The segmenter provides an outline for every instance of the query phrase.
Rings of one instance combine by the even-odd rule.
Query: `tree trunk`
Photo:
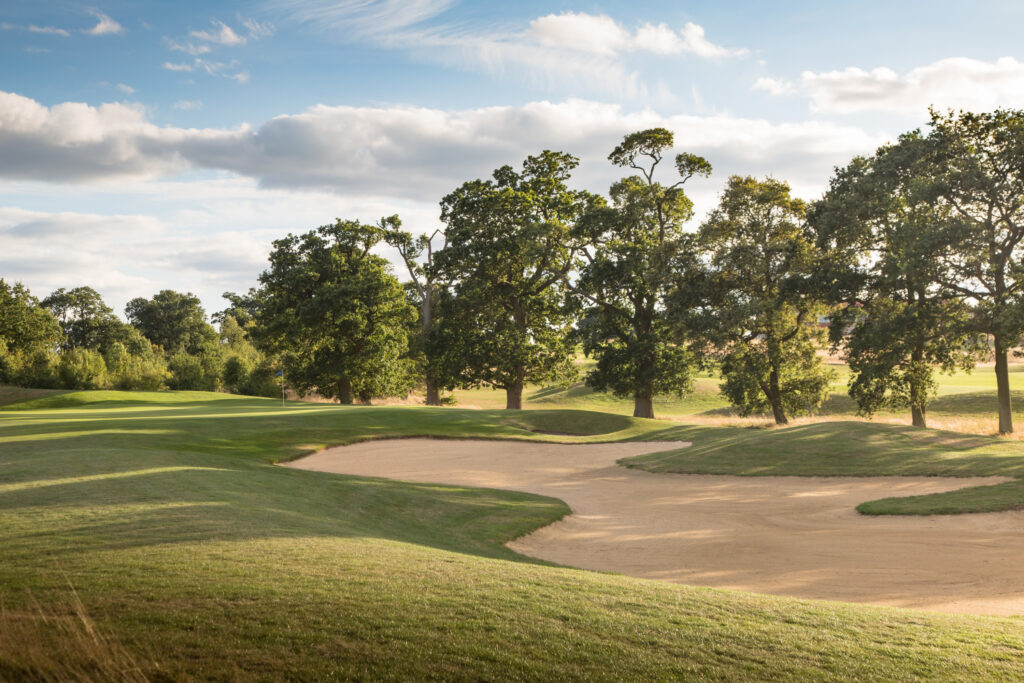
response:
[[[354,398],[350,380],[346,377],[339,380],[337,384],[339,403],[347,405],[353,404]]]
[[[912,425],[915,427],[926,428],[926,412],[924,406],[915,405],[911,405],[912,421]]]
[[[506,409],[513,409],[518,410],[522,408],[523,381],[521,380],[506,388]]]
[[[431,373],[427,373],[426,378],[426,398],[425,403],[429,406],[441,406],[440,391],[436,380]]]
[[[999,435],[1013,434],[1013,429],[1011,407],[1011,400],[1008,373],[1008,351],[1001,336],[997,335],[994,337],[995,355],[995,370],[997,386],[999,424]]]
[[[642,396],[638,394],[634,398],[634,411],[633,416],[654,419],[653,400],[652,396]]]
[[[915,345],[911,358],[914,366],[911,373],[910,386],[912,425],[916,427],[926,428],[926,411],[927,391],[922,385],[922,377],[918,369],[924,365],[924,348],[920,345]]]
[[[433,284],[428,281],[421,304],[421,336],[424,350],[429,349],[428,340],[432,324],[432,317],[433,299],[435,292]],[[426,406],[441,406],[440,392],[436,377],[428,370],[425,375],[426,389]],[[428,356],[427,360],[428,368],[430,360]]]
[[[771,406],[774,420],[777,425],[784,425],[788,424],[788,419],[785,414],[781,399],[781,391],[779,385],[779,378],[778,371],[773,368],[770,373],[769,378],[769,389],[767,397]]]

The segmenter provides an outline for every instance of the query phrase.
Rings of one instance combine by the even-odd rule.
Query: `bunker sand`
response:
[[[287,464],[302,469],[404,480],[524,491],[559,498],[572,507],[573,515],[508,544],[516,552],[570,566],[688,584],[800,597],[918,608],[947,612],[1004,615],[1024,615],[1024,512],[916,517],[867,517],[854,511],[858,503],[884,497],[923,494],[1007,481],[1001,477],[963,479],[924,477],[754,477],[654,474],[615,465],[619,458],[686,447],[681,441],[574,445],[505,441],[405,439],[369,442],[326,450]]]

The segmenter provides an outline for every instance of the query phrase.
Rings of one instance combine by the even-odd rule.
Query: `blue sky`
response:
[[[811,200],[826,186],[832,167],[926,122],[928,105],[984,109],[1024,106],[1024,58],[1019,47],[1024,4],[1007,2],[567,2],[459,2],[455,0],[265,0],[261,2],[58,2],[6,0],[0,8],[0,278],[24,281],[39,297],[60,286],[92,285],[119,310],[127,299],[169,287],[196,292],[211,311],[224,306],[219,293],[254,286],[272,239],[344,217],[369,221],[397,211],[412,230],[436,228],[438,199],[459,184],[546,148],[563,149],[582,158],[576,184],[601,192],[617,176],[604,157],[624,133],[661,124],[676,132],[677,148],[705,155],[715,168],[714,176],[691,187],[699,214],[710,208],[729,173],[771,174],[789,181],[799,195]]]

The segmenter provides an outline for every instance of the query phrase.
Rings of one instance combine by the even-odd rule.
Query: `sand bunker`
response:
[[[883,497],[922,494],[1004,481],[1000,478],[877,477],[873,478],[765,477],[653,474],[616,466],[618,458],[684,447],[685,443],[629,443],[572,445],[501,441],[408,439],[370,442],[327,450],[287,464],[302,469],[405,480],[525,491],[563,499],[575,514],[509,544],[517,552],[571,566],[689,584],[793,596],[980,614],[1024,614],[1024,512],[920,517],[866,517],[854,511],[857,503]]]

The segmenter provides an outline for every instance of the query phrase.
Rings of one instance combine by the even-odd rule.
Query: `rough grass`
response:
[[[0,594],[6,635],[14,625],[48,643],[46,615],[63,615],[66,626],[101,634],[107,649],[90,650],[109,665],[132,661],[148,678],[217,680],[424,679],[636,680],[641,679],[1024,679],[1024,634],[1015,620],[938,615],[700,589],[556,567],[513,554],[502,543],[566,514],[562,502],[525,494],[321,474],[270,465],[314,448],[366,438],[419,435],[583,441],[634,438],[691,438],[697,432],[661,422],[554,412],[543,414],[413,408],[346,408],[192,393],[142,394],[83,392],[0,412]],[[25,663],[21,638],[0,637],[0,680],[43,676],[60,662]],[[68,580],[76,587],[87,621],[66,606]],[[92,667],[89,647],[68,637],[77,662]],[[589,434],[583,438],[541,434],[537,431]]]

